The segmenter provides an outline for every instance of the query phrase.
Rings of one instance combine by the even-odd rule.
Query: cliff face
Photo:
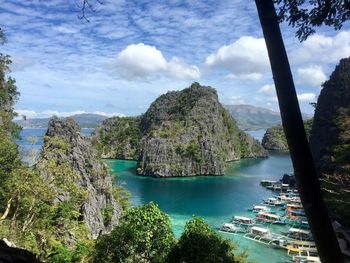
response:
[[[93,140],[99,149],[108,149],[102,156],[124,158],[130,150],[135,154],[133,158],[139,162],[138,174],[159,177],[206,175],[221,175],[225,172],[226,162],[246,157],[266,157],[267,153],[256,140],[239,129],[227,110],[219,103],[216,91],[209,87],[204,87],[195,82],[191,87],[180,91],[169,92],[159,97],[140,118],[115,118],[108,120],[96,130]],[[115,154],[115,149],[121,149],[119,154]]]
[[[266,153],[255,140],[241,131],[225,108],[219,103],[216,91],[209,87],[204,87],[195,83],[189,88],[179,91],[170,92],[159,97],[150,107],[141,120],[142,137],[139,149],[139,167],[138,172],[143,175],[150,175],[158,177],[177,176],[210,175],[221,175],[225,172],[226,162],[246,157],[266,156]]]
[[[102,158],[121,159],[137,159],[136,153],[137,149],[141,136],[139,127],[140,121],[140,117],[112,117],[102,122],[102,124],[95,129],[92,135],[92,142],[95,147]]]
[[[112,179],[109,175],[106,165],[98,159],[97,154],[88,138],[81,135],[79,125],[71,118],[61,119],[54,117],[49,123],[47,132],[41,157],[36,166],[43,178],[51,183],[52,187],[56,189],[56,193],[54,203],[73,201],[73,205],[78,205],[80,210],[81,215],[79,220],[86,223],[87,228],[91,238],[96,238],[99,234],[111,231],[113,225],[117,224],[121,213],[121,208],[113,196],[112,183]],[[109,217],[106,221],[106,211],[109,210]]]
[[[332,74],[329,80],[325,82],[318,99],[311,136],[310,145],[313,156],[319,173],[322,179],[322,187],[324,191],[326,199],[332,211],[332,215],[344,221],[350,226],[350,164],[350,58],[342,59]]]
[[[262,140],[262,145],[265,149],[272,150],[284,151],[288,151],[288,147],[287,142],[282,125],[276,125],[272,127],[268,129],[267,129]],[[313,121],[313,119],[309,119],[309,120],[304,121],[304,126],[307,137],[310,138],[311,129]]]

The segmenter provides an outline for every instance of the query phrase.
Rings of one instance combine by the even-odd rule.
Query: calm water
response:
[[[20,138],[16,143],[18,144],[21,157],[22,160],[27,163],[31,164],[32,162],[31,154],[34,150],[34,152],[37,158],[38,157],[40,153],[43,143],[45,134],[47,129],[45,128],[26,128],[21,131]],[[83,130],[82,128],[82,133],[87,136],[89,136],[93,130],[94,129],[85,128]]]
[[[162,179],[136,176],[136,162],[132,161],[114,160],[105,161],[109,164],[113,171],[118,173],[117,182],[127,188],[132,194],[131,200],[133,205],[141,205],[153,201],[157,203],[161,209],[170,215],[174,231],[177,236],[180,235],[186,222],[194,215],[203,217],[212,227],[218,227],[231,219],[233,215],[249,215],[248,208],[255,204],[259,204],[262,200],[272,195],[272,193],[259,185],[260,180],[268,178],[273,179],[280,179],[282,174],[292,172],[291,162],[288,153],[270,153],[270,157],[265,159],[247,159],[230,163],[230,164],[225,176],[217,177],[213,176],[209,177],[178,178]],[[244,247],[248,247],[250,257],[262,263],[283,262],[282,259],[285,258],[285,252],[273,249],[261,244],[253,242],[233,234],[222,234],[227,238],[237,241]],[[278,227],[274,227],[273,231],[278,231]]]
[[[132,161],[112,160],[106,161],[118,176],[116,183],[121,184],[132,193],[131,201],[134,206],[141,205],[153,201],[157,203],[161,209],[170,215],[175,235],[180,236],[186,222],[194,215],[203,217],[212,227],[218,227],[231,219],[233,215],[251,215],[245,210],[250,207],[273,194],[259,185],[261,179],[280,179],[282,174],[292,172],[291,162],[288,153],[270,153],[270,158],[262,159],[247,159],[230,163],[225,176],[215,177],[205,177],[158,179],[136,176],[136,162]],[[249,248],[249,257],[261,263],[273,263],[282,262],[285,257],[285,252],[278,250],[272,249],[264,245],[253,242],[236,235],[221,233],[227,238],[238,242],[241,246]],[[33,148],[39,153],[41,149],[46,129],[22,129],[21,140],[17,141],[24,160],[30,162],[26,156]],[[249,132],[257,139],[261,140],[264,130]],[[91,129],[83,129],[82,132],[86,135],[91,134]],[[37,139],[33,145],[30,141],[31,135]],[[278,232],[278,226],[273,231]]]

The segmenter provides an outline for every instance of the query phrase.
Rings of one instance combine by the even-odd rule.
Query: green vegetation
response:
[[[113,158],[124,159],[135,159],[136,155],[136,148],[141,138],[140,130],[139,125],[140,120],[139,117],[115,117],[108,119],[102,123],[102,127],[106,128],[97,128],[94,134],[92,142],[99,154],[103,157]]]
[[[287,142],[282,125],[279,124],[272,127],[266,130],[266,132],[264,135],[262,142],[263,147],[270,150],[273,150],[288,151],[288,146]],[[304,127],[308,141],[310,139],[313,121],[313,119],[309,119],[305,121],[304,122]]]
[[[232,263],[240,263],[247,262],[247,256],[245,252],[241,253],[237,251],[238,246],[230,241],[223,238],[208,226],[208,225],[202,218],[194,218],[186,223],[185,229],[177,244],[173,248],[166,262],[171,263],[183,263],[187,262],[196,263],[215,263],[219,262]]]
[[[171,249],[175,243],[175,238],[172,232],[169,218],[166,214],[159,210],[155,204],[151,203],[144,206],[130,209],[126,212],[119,225],[115,227],[113,231],[109,235],[105,235],[97,239],[93,261],[102,263],[106,262],[150,262],[155,263],[166,262],[165,260]]]
[[[237,252],[238,246],[230,241],[223,238],[208,226],[202,218],[195,218],[187,222],[184,233],[177,242],[171,229],[169,217],[164,213],[152,202],[142,207],[133,208],[128,210],[122,219],[121,223],[108,235],[104,235],[97,239],[93,259],[94,262],[117,262],[172,263],[183,263],[187,262],[196,263],[215,263],[219,262],[234,263],[242,263],[247,262],[247,257],[246,252]]]

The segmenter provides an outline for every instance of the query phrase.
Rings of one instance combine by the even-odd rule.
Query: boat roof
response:
[[[269,231],[269,230],[265,228],[259,227],[253,226],[255,227],[250,228],[253,230],[257,230],[256,231],[264,233],[268,233]]]
[[[290,227],[289,232],[301,233],[306,234],[310,234],[310,231],[297,228],[291,228]]]
[[[252,218],[241,216],[234,216],[234,219],[242,220],[249,221],[247,220],[251,221],[254,220]]]
[[[234,224],[230,223],[225,223],[224,226],[227,227],[233,228],[237,228]]]
[[[266,210],[269,209],[265,206],[258,205],[254,205],[254,209],[262,209]]]
[[[281,217],[275,214],[267,213],[262,211],[257,214],[260,215],[272,218],[278,219]]]

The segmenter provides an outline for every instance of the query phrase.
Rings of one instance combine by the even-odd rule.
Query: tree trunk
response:
[[[301,199],[318,251],[320,258],[323,263],[339,263],[343,262],[342,255],[322,196],[319,182],[314,163],[311,154],[304,128],[290,67],[279,26],[275,9],[273,4],[273,0],[255,0],[268,51],[271,66],[274,80],[284,129],[293,165],[296,180]]]
[[[6,208],[1,218],[0,219],[1,220],[5,220],[8,215],[9,211],[10,211],[11,205],[13,198],[12,196],[7,202]]]

